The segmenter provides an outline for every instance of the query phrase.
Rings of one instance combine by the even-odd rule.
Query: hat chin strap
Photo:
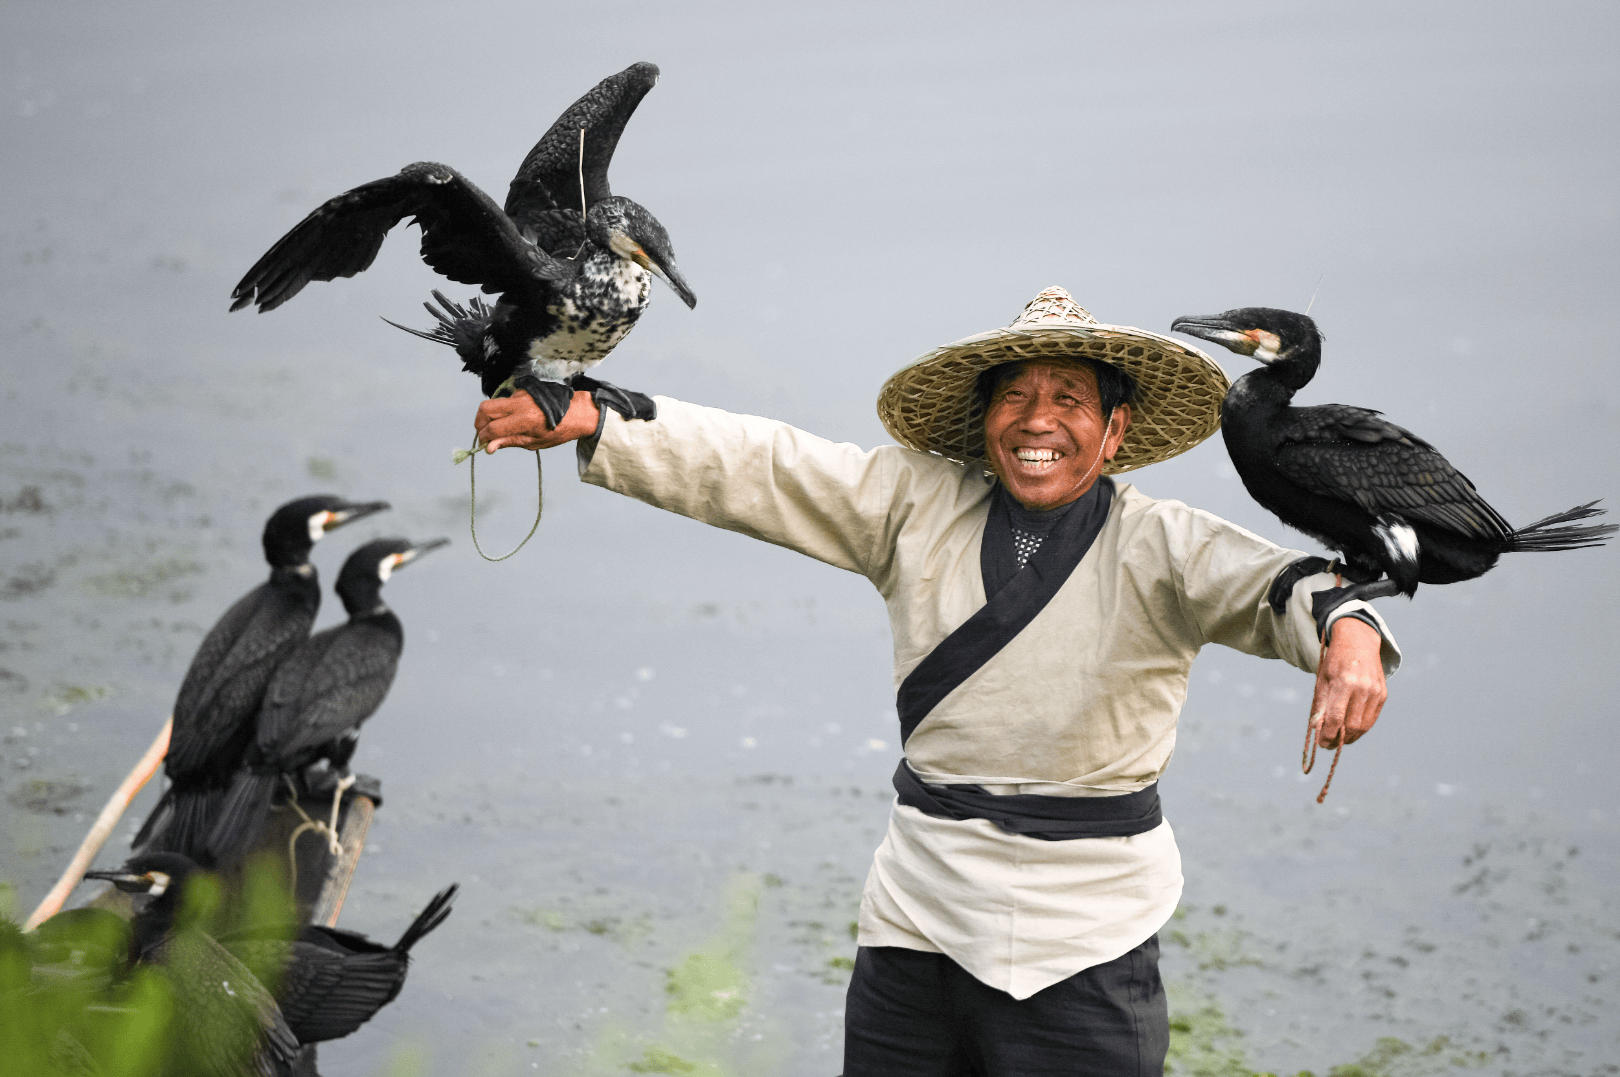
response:
[[[1100,442],[1098,451],[1093,463],[1088,469],[1087,475],[1091,474],[1094,469],[1098,469],[1106,443],[1111,433],[1112,427],[1114,420],[1114,414],[1111,412],[1103,437]],[[1096,473],[1100,476],[1100,470]]]
[[[1093,475],[1093,471],[1098,468],[1108,438],[1111,433],[1114,418],[1113,414],[1111,414],[1097,453],[1086,474]],[[1093,477],[1093,484],[1096,477],[1100,477],[1100,470]]]

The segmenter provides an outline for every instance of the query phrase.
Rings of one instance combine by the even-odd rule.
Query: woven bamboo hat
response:
[[[985,464],[984,410],[977,393],[978,375],[994,366],[1015,361],[1057,361],[1081,358],[1110,363],[1132,374],[1139,385],[1130,425],[1118,453],[1103,469],[1108,475],[1133,470],[1183,453],[1212,435],[1220,426],[1220,408],[1230,384],[1222,368],[1200,350],[1164,336],[1134,328],[1100,323],[1059,287],[1043,290],[1010,326],[965,338],[928,353],[894,374],[881,389],[876,407],[886,429],[900,444],[966,464]]]

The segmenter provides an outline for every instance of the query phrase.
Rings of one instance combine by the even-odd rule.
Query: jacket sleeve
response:
[[[1281,616],[1274,612],[1267,598],[1270,588],[1277,575],[1305,554],[1280,547],[1244,529],[1205,512],[1180,506],[1175,518],[1165,520],[1166,537],[1179,570],[1183,611],[1202,639],[1261,657],[1279,658],[1303,670],[1315,673],[1322,653],[1311,608],[1313,593],[1339,585],[1334,574],[1319,573],[1302,578],[1294,586]],[[1345,616],[1358,615],[1372,623],[1382,636],[1381,661],[1387,676],[1400,665],[1400,652],[1387,625],[1368,602],[1355,601],[1342,604],[1329,619],[1328,628]]]
[[[627,420],[607,409],[589,461],[582,452],[582,480],[700,521],[792,549],[832,565],[876,579],[885,572],[892,553],[893,454],[904,451],[890,446],[873,450],[827,441],[784,423],[656,397],[656,421]]]

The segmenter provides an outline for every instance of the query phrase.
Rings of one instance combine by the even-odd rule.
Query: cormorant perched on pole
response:
[[[219,864],[235,860],[251,849],[276,794],[285,786],[286,779],[325,759],[334,773],[344,772],[357,744],[360,725],[381,705],[394,679],[403,643],[403,624],[381,599],[380,591],[392,572],[450,541],[442,538],[419,544],[396,538],[375,540],[356,549],[345,561],[334,587],[350,617],[346,623],[314,634],[292,651],[275,672],[265,692],[252,744],[226,795],[220,815],[207,840],[209,853]],[[330,828],[334,833],[345,780],[336,784]]]
[[[531,150],[511,184],[504,209],[454,169],[432,162],[412,163],[395,176],[370,182],[329,200],[278,241],[246,274],[233,292],[233,311],[256,303],[261,312],[276,309],[311,281],[350,277],[370,267],[388,231],[407,216],[422,228],[422,259],[445,277],[502,296],[492,307],[476,297],[465,308],[433,292],[442,309],[427,308],[441,323],[430,332],[407,331],[454,347],[467,369],[479,375],[486,397],[524,388],[555,426],[567,408],[575,388],[597,391],[598,401],[630,417],[652,418],[651,400],[584,377],[631,329],[649,301],[650,273],[665,281],[690,308],[696,297],[680,275],[666,229],[640,204],[611,194],[606,172],[623,127],[659,75],[656,65],[639,62],[601,82],[566,111]]]
[[[223,796],[253,736],[253,723],[274,670],[293,648],[307,639],[321,603],[318,575],[308,558],[315,543],[330,531],[390,507],[386,501],[355,503],[334,495],[314,495],[284,504],[269,517],[262,536],[264,555],[271,568],[270,578],[238,600],[211,629],[197,650],[174,704],[172,733],[164,768],[171,784],[136,837],[134,845],[153,851],[179,852],[202,864],[210,863],[204,842],[221,806]]]
[[[407,975],[412,947],[446,920],[458,887],[454,883],[434,896],[392,947],[381,945],[358,933],[317,925],[251,928],[226,934],[219,941],[258,974],[260,981],[270,985],[288,1025],[302,1045],[323,1042],[350,1035],[398,995]]]
[[[269,991],[244,964],[197,924],[182,917],[194,910],[183,900],[189,883],[196,878],[197,864],[181,853],[157,852],[136,855],[121,870],[87,872],[84,878],[110,881],[121,891],[149,895],[152,899],[134,919],[128,969],[144,965],[160,968],[173,1000],[167,1073],[217,1075],[257,1074],[266,1077],[292,1077],[302,1062],[299,1043]]]
[[[1478,494],[1472,483],[1426,441],[1384,419],[1380,412],[1346,405],[1289,406],[1294,394],[1312,380],[1320,362],[1322,336],[1309,316],[1257,306],[1211,316],[1177,318],[1171,330],[1216,343],[1265,364],[1239,379],[1228,392],[1222,408],[1222,432],[1234,466],[1251,496],[1286,523],[1339,552],[1350,586],[1319,593],[1315,601],[1318,623],[1344,600],[1414,594],[1418,584],[1451,584],[1483,575],[1505,552],[1570,550],[1600,545],[1618,529],[1613,525],[1567,526],[1603,514],[1592,501],[1516,530]]]

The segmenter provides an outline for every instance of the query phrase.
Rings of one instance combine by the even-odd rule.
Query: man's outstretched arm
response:
[[[479,406],[475,419],[475,428],[480,444],[488,454],[509,446],[535,450],[557,446],[595,434],[599,424],[599,411],[588,392],[576,390],[567,412],[555,430],[550,427],[540,409],[527,392],[518,392],[508,397],[486,400]]]

